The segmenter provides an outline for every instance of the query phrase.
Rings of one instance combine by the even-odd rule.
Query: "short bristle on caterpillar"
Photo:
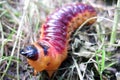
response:
[[[33,47],[27,48],[27,50],[25,49],[23,49],[20,53],[26,57],[27,57],[28,62],[34,69],[35,74],[44,70],[46,70],[50,78],[52,76],[54,72],[58,69],[62,62],[66,59],[67,55],[67,50],[69,43],[69,41],[68,41],[72,32],[75,30],[83,23],[88,19],[96,16],[97,15],[95,10],[92,6],[84,4],[78,3],[76,4],[74,4],[68,5],[59,9],[58,9],[53,13],[48,16],[45,23],[42,25],[40,37],[38,41],[33,43]],[[93,24],[96,20],[97,19],[92,19],[86,24],[88,25]]]

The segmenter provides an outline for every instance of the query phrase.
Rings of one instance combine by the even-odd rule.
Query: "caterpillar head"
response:
[[[24,49],[21,50],[20,53],[21,54],[27,58],[28,62],[34,69],[34,74],[38,73],[37,72],[45,70],[48,65],[50,61],[50,57],[48,55],[48,49],[49,47],[45,45],[43,45],[39,43],[35,43],[32,45],[28,46]]]
[[[34,45],[29,45],[31,46],[28,46],[24,49],[21,50],[20,53],[21,54],[27,58],[33,60],[37,60],[38,58],[38,51]]]

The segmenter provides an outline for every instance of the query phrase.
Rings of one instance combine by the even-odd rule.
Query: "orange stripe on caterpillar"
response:
[[[48,16],[45,23],[42,25],[40,39],[36,42],[22,50],[21,51],[20,53],[25,56],[27,57],[28,61],[29,64],[34,68],[36,73],[40,71],[46,70],[48,73],[49,77],[53,76],[52,75],[58,68],[65,59],[66,59],[67,55],[67,48],[69,44],[68,44],[69,42],[68,41],[72,32],[77,29],[80,25],[88,19],[92,17],[96,16],[96,12],[94,8],[91,6],[84,4],[79,3],[79,4],[68,5],[55,11],[55,12]],[[95,22],[97,20],[95,19],[94,19],[90,21],[86,24],[91,24]]]

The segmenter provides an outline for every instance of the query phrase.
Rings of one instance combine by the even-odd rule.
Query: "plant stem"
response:
[[[115,42],[116,36],[116,30],[118,26],[119,16],[119,9],[118,8],[120,8],[120,0],[118,0],[117,4],[117,9],[115,9],[114,18],[114,22],[111,35],[110,42],[110,44],[113,44]]]

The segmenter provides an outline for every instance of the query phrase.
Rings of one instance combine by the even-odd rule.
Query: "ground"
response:
[[[120,24],[118,24],[118,26],[115,30],[115,23],[117,23],[117,19],[116,21],[115,16],[116,15],[115,11],[118,10],[120,6],[117,6],[117,1],[115,0],[24,0],[1,0],[0,3],[0,57],[0,80],[45,80],[49,79],[45,71],[38,73],[35,77],[33,74],[33,69],[32,67],[28,65],[26,58],[19,54],[21,48],[39,39],[40,32],[40,28],[42,24],[46,19],[47,15],[48,15],[53,12],[56,8],[59,8],[67,4],[71,4],[79,2],[91,5],[96,9],[97,13],[97,18],[96,16],[97,21],[94,24],[85,26],[86,25],[82,25],[80,29],[77,29],[71,37],[70,46],[69,50],[68,51],[68,57],[63,63],[60,67],[55,73],[51,79],[52,80],[120,80],[119,78],[120,72],[119,74],[120,68]]]

